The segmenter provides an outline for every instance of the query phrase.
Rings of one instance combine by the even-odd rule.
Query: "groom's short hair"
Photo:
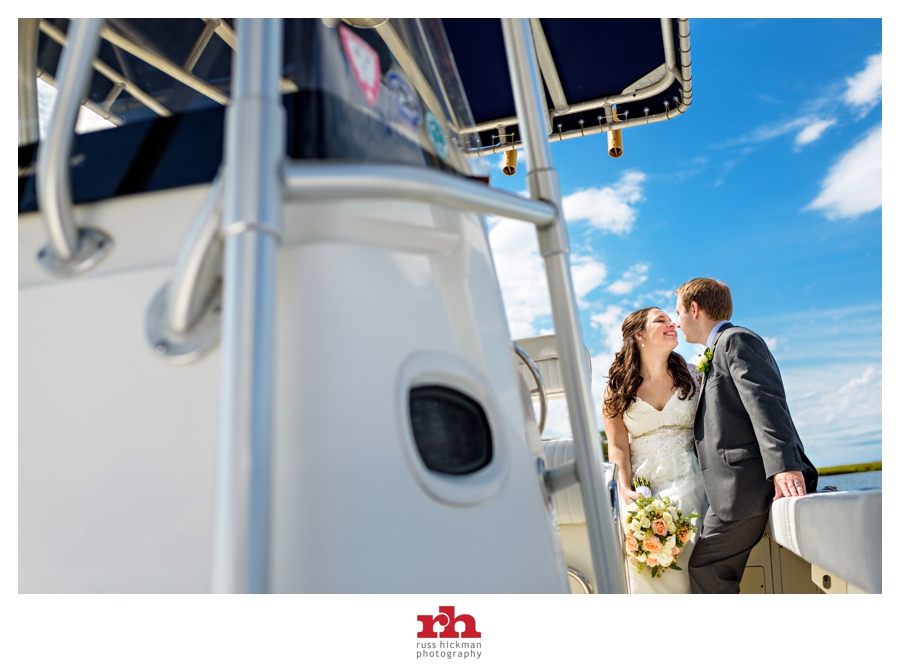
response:
[[[721,321],[730,319],[733,312],[733,306],[730,289],[725,283],[709,278],[696,278],[685,283],[676,290],[676,295],[679,296],[685,309],[689,309],[692,302],[696,302],[698,306],[705,314],[709,318],[714,321]]]

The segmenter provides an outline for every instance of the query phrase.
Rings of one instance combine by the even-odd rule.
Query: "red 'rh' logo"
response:
[[[481,638],[481,633],[477,631],[474,617],[468,614],[455,615],[455,606],[440,606],[438,615],[434,616],[424,615],[418,615],[417,620],[422,623],[423,629],[417,633],[417,638]],[[464,629],[461,634],[454,628],[457,622],[464,623]],[[435,622],[444,627],[439,636],[434,629]]]

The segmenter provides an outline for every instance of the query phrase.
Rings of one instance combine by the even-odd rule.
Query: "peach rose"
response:
[[[681,549],[676,546],[671,548],[671,552],[673,555],[677,555],[681,553],[682,551],[682,549]]]
[[[656,566],[659,564],[657,560],[653,558],[648,556],[646,562],[647,565],[652,566]]]
[[[625,544],[626,550],[630,553],[634,553],[638,550],[639,546],[637,540],[631,535],[627,535],[625,538]]]
[[[688,529],[684,529],[678,533],[678,539],[683,543],[687,543],[689,540],[692,532]]]
[[[656,519],[651,524],[653,532],[658,535],[663,536],[667,535],[667,523],[662,519]]]
[[[642,546],[645,551],[652,552],[658,552],[662,550],[662,544],[657,538],[653,537],[649,537],[643,541]]]

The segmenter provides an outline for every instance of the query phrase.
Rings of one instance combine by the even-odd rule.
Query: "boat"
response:
[[[549,144],[605,133],[610,158],[621,157],[628,134],[689,112],[693,92],[689,19],[19,19],[19,491],[18,584],[20,593],[618,593],[627,590],[614,468],[603,461],[586,353],[571,278],[567,232]],[[881,489],[820,494],[774,504],[769,532],[751,556],[742,592],[881,592]],[[551,295],[555,334],[535,340],[512,341],[487,235],[486,214],[534,225]],[[516,173],[519,148],[527,150],[529,197],[494,188],[478,165],[478,157],[499,154],[506,174]],[[542,440],[546,401],[566,398],[573,439]],[[46,139],[39,134],[37,79],[58,88]],[[83,105],[116,127],[76,136],[75,123]],[[858,543],[837,540],[837,527],[859,529]]]

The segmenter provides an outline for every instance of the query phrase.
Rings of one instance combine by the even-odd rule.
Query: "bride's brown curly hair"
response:
[[[632,312],[622,323],[623,344],[621,350],[617,353],[609,371],[607,392],[604,401],[604,410],[607,415],[613,418],[624,413],[635,401],[637,391],[643,381],[640,371],[641,363],[640,351],[635,336],[646,327],[649,313],[658,307],[649,307]],[[673,351],[668,356],[668,370],[682,400],[692,397],[696,391],[695,382],[683,357]]]

